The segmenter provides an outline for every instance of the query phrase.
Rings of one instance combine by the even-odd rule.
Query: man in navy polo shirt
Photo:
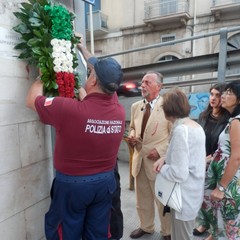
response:
[[[120,65],[113,58],[99,59],[89,56],[87,59],[91,71],[85,85],[87,95],[81,102],[74,99],[60,97],[48,98],[43,95],[43,85],[40,80],[36,80],[30,89],[27,96],[27,106],[37,112],[42,122],[53,126],[56,131],[56,139],[54,157],[54,166],[56,170],[56,177],[52,187],[52,198],[50,208],[45,217],[45,232],[47,240],[56,240],[60,239],[58,228],[61,228],[62,236],[63,240],[77,240],[81,239],[92,240],[108,240],[108,227],[110,214],[112,195],[116,187],[113,170],[116,163],[118,150],[123,136],[125,123],[125,112],[123,107],[119,104],[116,92],[122,79],[123,75]],[[79,44],[78,49],[83,52],[87,50]]]

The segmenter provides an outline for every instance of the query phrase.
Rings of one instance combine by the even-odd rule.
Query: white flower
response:
[[[52,39],[51,41],[51,45],[54,47],[58,42],[58,39]]]
[[[53,46],[53,50],[52,57],[54,58],[53,62],[55,66],[54,67],[54,71],[57,72],[61,72],[59,71],[66,72],[73,72],[73,56],[71,52],[71,41],[61,40],[57,39],[53,39],[52,41],[51,39],[51,45]]]
[[[55,72],[61,72],[61,68],[57,66],[54,66],[53,68]]]
[[[70,41],[66,41],[65,47],[70,50],[71,48],[71,42]]]
[[[57,54],[54,50],[52,53],[52,57],[54,58],[58,57],[58,52]]]
[[[68,71],[71,73],[73,73],[73,68],[71,67],[69,67]]]
[[[73,61],[73,55],[71,53],[67,53],[66,56],[66,57],[69,61]]]
[[[59,58],[55,58],[53,61],[54,65],[59,66],[60,66],[62,62]]]

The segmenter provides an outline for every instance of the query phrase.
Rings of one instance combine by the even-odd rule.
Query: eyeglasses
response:
[[[87,78],[89,78],[91,74],[94,74],[93,77],[95,74],[94,68],[87,68]]]
[[[227,90],[223,92],[222,95],[228,95],[226,96],[234,95],[234,94],[231,90]]]
[[[91,69],[89,68],[87,68],[87,77],[88,79],[91,73]]]

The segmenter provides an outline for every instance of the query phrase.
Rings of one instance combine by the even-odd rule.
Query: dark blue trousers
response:
[[[114,193],[113,194],[112,201],[112,205],[110,222],[110,226],[111,238],[114,239],[121,239],[123,235],[123,214],[121,210],[121,192],[120,175],[118,169],[118,160],[114,169],[114,173],[116,182],[116,189]]]
[[[56,177],[51,190],[52,198],[50,208],[45,217],[45,234],[47,240],[61,240],[58,231],[59,226],[61,226],[62,232],[62,239],[65,240],[108,240],[108,231],[110,212],[112,201],[112,195],[115,190],[116,186],[115,180],[113,172],[102,173],[89,176],[68,176],[57,172]]]

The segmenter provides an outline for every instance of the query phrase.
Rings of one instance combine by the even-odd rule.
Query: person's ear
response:
[[[88,77],[88,82],[90,86],[96,86],[97,84],[97,80],[95,76],[94,75],[90,75],[89,79]]]
[[[94,77],[92,80],[92,86],[96,86],[97,84],[97,79]]]

